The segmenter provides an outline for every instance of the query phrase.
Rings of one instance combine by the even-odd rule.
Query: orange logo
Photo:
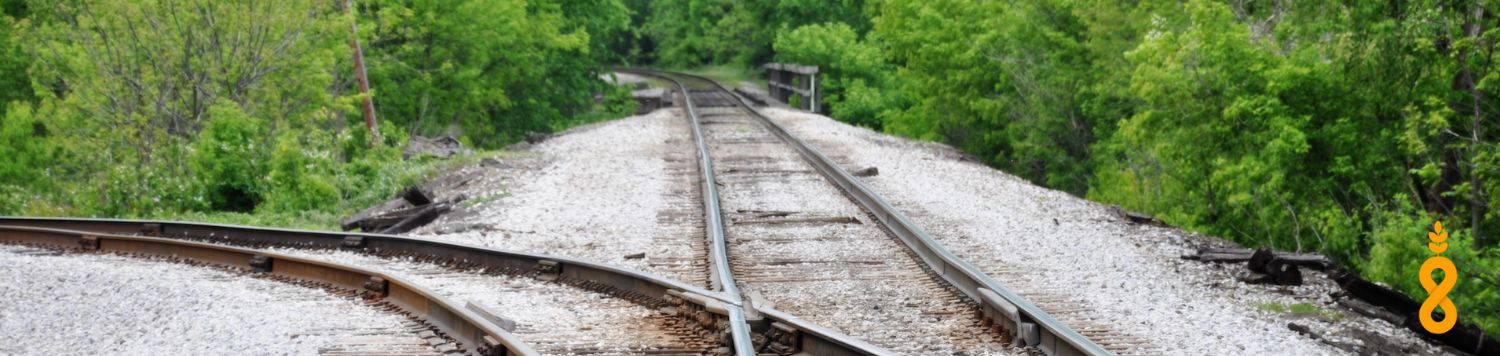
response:
[[[1448,233],[1443,231],[1441,221],[1435,221],[1432,232],[1428,232],[1429,243],[1428,247],[1435,255],[1425,261],[1421,266],[1419,272],[1419,280],[1425,290],[1429,293],[1429,297],[1423,301],[1418,314],[1421,325],[1429,332],[1436,334],[1442,334],[1451,330],[1458,320],[1458,310],[1448,295],[1452,290],[1458,279],[1457,271],[1453,262],[1440,254],[1446,251]],[[1440,307],[1445,315],[1441,321],[1433,321],[1432,316],[1433,311]],[[1431,273],[1435,270],[1443,270],[1443,280],[1439,283],[1433,281]]]

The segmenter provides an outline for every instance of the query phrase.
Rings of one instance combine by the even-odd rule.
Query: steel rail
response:
[[[651,70],[622,68],[615,70],[654,77],[670,82],[683,96],[684,107],[689,116],[703,183],[704,208],[711,245],[711,261],[714,280],[724,289],[726,297],[734,300],[740,309],[754,313],[753,320],[731,318],[732,326],[746,328],[744,335],[735,329],[736,353],[742,355],[755,355],[756,346],[749,331],[758,331],[764,334],[768,340],[787,345],[794,345],[793,349],[815,355],[848,355],[891,354],[889,351],[773,309],[747,302],[738,291],[729,268],[727,248],[719,196],[712,161],[701,126],[701,118],[686,86],[676,79]],[[741,347],[740,338],[746,340],[747,349]],[[751,321],[755,321],[756,326],[751,326]]]
[[[275,246],[323,249],[342,249],[371,254],[395,254],[423,259],[459,262],[492,270],[564,281],[616,295],[643,299],[676,307],[679,316],[716,324],[729,318],[725,306],[732,302],[721,293],[652,274],[573,258],[509,251],[491,248],[389,235],[299,230],[219,224],[152,220],[16,217],[0,216],[0,225],[9,225],[64,229],[123,235],[134,234],[248,246]],[[759,310],[765,320],[764,334],[781,338],[787,344],[812,355],[887,355],[891,353],[867,343],[776,311]],[[731,340],[720,340],[728,345]]]
[[[699,168],[702,174],[703,182],[702,186],[705,212],[711,244],[711,260],[713,267],[713,276],[726,297],[739,303],[728,307],[729,320],[734,351],[739,355],[757,355],[744,308],[744,300],[737,287],[730,269],[727,254],[727,244],[724,231],[716,180],[712,164],[701,128],[699,115],[686,87],[679,82],[673,81],[683,96],[683,100],[690,117],[692,130],[699,158]]]
[[[711,159],[701,130],[700,117],[686,87],[675,79],[660,77],[671,81],[682,95],[685,109],[689,116],[702,179],[703,207],[708,230],[710,250],[711,278],[731,301],[731,305],[727,306],[735,352],[740,355],[754,355],[756,348],[750,335],[750,329],[744,310],[744,299],[737,287],[730,269],[727,254],[727,247],[716,180]]]
[[[537,351],[489,320],[423,287],[399,277],[348,265],[245,248],[163,238],[102,234],[97,232],[16,226],[0,226],[0,242],[43,246],[61,249],[108,252],[171,258],[279,277],[286,277],[361,292],[370,299],[386,302],[423,320],[460,344],[467,353],[473,355],[538,355]]]
[[[719,90],[729,93],[736,104],[760,120],[775,134],[799,152],[806,161],[857,201],[914,252],[936,273],[950,284],[980,304],[986,321],[994,323],[1012,332],[1016,339],[1036,347],[1049,355],[1113,355],[1099,345],[1061,322],[1034,304],[1010,290],[966,261],[954,254],[859,179],[855,177],[837,163],[750,105],[745,98],[710,78],[690,74],[660,71],[709,83]]]

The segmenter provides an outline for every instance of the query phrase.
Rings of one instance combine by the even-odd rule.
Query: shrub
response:
[[[242,112],[238,106],[226,101],[219,101],[209,110],[210,118],[200,134],[190,158],[197,180],[202,187],[210,209],[241,212],[252,211],[262,200],[265,191],[263,177],[266,170],[265,123]]]
[[[303,144],[294,134],[283,134],[278,138],[276,147],[271,156],[267,181],[268,190],[265,201],[256,211],[268,213],[302,211],[327,211],[337,206],[340,199],[340,193],[333,180],[327,175],[333,165],[326,152]],[[314,134],[309,136],[322,136]]]

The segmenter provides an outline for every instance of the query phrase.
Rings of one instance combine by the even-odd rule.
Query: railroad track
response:
[[[336,295],[358,294],[386,309],[407,314],[426,324],[431,330],[427,335],[438,352],[478,355],[532,355],[536,352],[490,320],[405,279],[349,265],[334,263],[251,249],[198,242],[150,237],[116,235],[90,231],[11,226],[0,226],[0,242],[65,250],[100,252],[154,257],[260,274],[275,280],[292,281],[335,291]],[[341,345],[331,353],[372,351],[361,347],[370,345]]]
[[[729,217],[724,227],[735,281],[785,311],[902,354],[1011,354],[1000,338],[979,325],[975,305],[942,285],[942,281],[926,274],[924,269],[897,241],[886,236],[870,218],[861,219],[859,206],[846,198],[749,113],[730,94],[706,82],[688,79],[689,97],[698,107],[697,119],[716,175],[704,180],[722,188],[720,211]]]
[[[161,221],[0,217],[0,224],[74,230],[53,244],[66,247],[91,234],[119,239],[162,237],[157,243],[193,241],[261,248],[280,248],[277,260],[310,251],[319,257],[377,256],[406,258],[436,266],[413,266],[404,271],[435,282],[466,286],[521,283],[514,280],[482,280],[462,271],[476,269],[509,278],[550,281],[603,294],[671,316],[660,323],[688,341],[685,347],[614,349],[577,341],[583,334],[560,334],[518,328],[517,333],[535,338],[550,353],[606,354],[611,353],[807,354],[818,355],[893,354],[888,350],[842,333],[852,333],[904,353],[980,353],[1021,351],[1000,344],[1007,339],[1050,355],[1112,354],[953,255],[844,169],[753,109],[741,98],[708,79],[684,75],[636,71],[668,79],[682,94],[681,105],[692,121],[703,218],[687,231],[703,230],[704,261],[668,261],[690,268],[706,267],[708,278],[684,283],[650,274],[569,258],[531,254],[387,235],[335,233]],[[510,293],[558,293],[542,287],[522,285]],[[676,221],[695,214],[677,211],[657,218]],[[517,342],[515,354],[535,353],[531,346]],[[600,313],[624,313],[605,306]],[[805,321],[780,309],[808,317]],[[497,353],[494,347],[475,351]]]
[[[434,334],[430,325],[404,315],[389,304],[364,300],[358,291],[320,286],[306,282],[214,267],[184,268],[185,262],[102,253],[77,253],[55,248],[0,244],[0,261],[8,267],[0,270],[8,284],[0,286],[0,321],[8,330],[0,336],[0,354],[79,354],[116,353],[189,354],[214,349],[258,349],[265,353],[315,353],[326,356],[349,355],[440,355],[444,354],[421,336]],[[176,336],[169,345],[159,337],[139,337],[150,333]],[[192,323],[160,323],[160,320],[179,320],[201,316]],[[243,330],[230,335],[215,330]]]
[[[387,275],[402,277],[460,305],[482,314],[502,318],[515,338],[541,354],[602,355],[699,355],[711,353],[720,347],[719,336],[700,323],[695,316],[675,313],[676,307],[662,298],[646,298],[587,281],[563,280],[559,276],[530,270],[506,269],[485,271],[480,265],[453,259],[438,260],[400,249],[361,249],[354,247],[330,249],[286,239],[274,241],[233,237],[245,232],[219,226],[200,226],[193,229],[200,234],[168,235],[181,239],[260,248],[269,253],[353,266],[367,266]],[[79,222],[53,221],[32,221],[28,223],[55,226]],[[94,225],[94,230],[117,230],[112,226]],[[176,229],[166,229],[167,235]]]
[[[688,236],[703,236],[706,240],[706,254],[710,288],[722,293],[729,303],[725,308],[733,352],[739,355],[767,353],[788,355],[808,351],[816,353],[837,353],[884,354],[889,352],[846,336],[824,331],[825,337],[834,344],[808,343],[785,321],[780,322],[768,321],[782,314],[770,304],[761,304],[759,299],[751,300],[742,295],[734,278],[734,270],[729,261],[729,251],[718,190],[718,185],[704,182],[717,182],[716,175],[697,105],[688,88],[680,81],[653,73],[641,72],[670,81],[678,92],[684,94],[676,98],[682,110],[687,114],[695,149],[696,163],[680,170],[698,172],[698,190],[694,192],[703,202],[697,209],[687,209],[701,213],[702,219],[688,220],[692,231],[703,231],[702,235],[692,234]]]
[[[716,141],[712,149],[699,148],[701,157],[717,156],[723,167],[704,169],[720,175],[705,175],[706,186],[723,186],[730,198],[723,212],[733,215],[727,230],[744,259],[733,263],[738,279],[756,293],[791,297],[832,291],[849,291],[849,285],[837,285],[842,281],[858,280],[853,293],[820,306],[796,297],[788,301],[804,308],[797,313],[832,326],[855,315],[875,318],[873,324],[890,328],[842,329],[854,335],[868,337],[881,346],[939,345],[929,349],[901,349],[910,352],[963,351],[994,342],[984,334],[992,333],[1052,355],[1109,354],[1129,348],[1106,349],[952,254],[842,167],[751,107],[745,100],[712,80],[686,74],[638,70],[621,70],[660,77],[674,83],[684,95],[686,110],[694,123],[700,143],[705,135]],[[907,248],[905,257],[870,235],[871,225]],[[956,332],[931,334],[913,343],[912,330],[929,331],[938,324]],[[894,305],[887,299],[869,297],[861,287],[906,298]],[[881,283],[894,280],[893,287],[921,286],[898,292],[880,288]],[[1111,335],[1090,324],[1085,331],[1096,338]],[[848,302],[863,299],[867,310],[850,310]],[[885,323],[897,320],[916,323],[905,329]],[[831,190],[842,194],[848,200],[825,199]],[[921,316],[938,316],[935,323],[923,325]],[[956,330],[969,323],[969,332]],[[797,155],[806,163],[795,163]],[[790,206],[786,202],[810,204]],[[892,333],[882,339],[880,332]],[[1066,307],[1048,303],[1051,308]]]
[[[511,293],[539,293],[559,297],[563,292],[541,290],[532,280],[546,281],[591,291],[646,307],[664,315],[655,317],[665,329],[696,336],[688,347],[644,348],[624,349],[601,346],[586,339],[568,339],[569,334],[557,335],[527,330],[527,320],[520,320],[514,336],[543,336],[530,347],[551,353],[596,354],[665,353],[699,353],[700,347],[713,346],[703,354],[733,354],[727,306],[737,302],[718,292],[650,274],[571,258],[523,253],[481,247],[388,235],[311,231],[183,222],[103,219],[0,217],[0,230],[33,228],[70,229],[73,247],[78,235],[88,234],[154,236],[161,240],[203,244],[209,246],[230,245],[253,248],[274,248],[277,254],[314,256],[360,263],[390,263],[390,261],[358,260],[372,256],[411,260],[415,267],[397,267],[418,279],[437,278],[454,270],[479,270],[511,278],[498,283],[520,284]],[[760,340],[763,345],[777,344],[786,354],[837,355],[887,354],[883,350],[771,308],[755,310],[755,319],[761,327],[748,341]],[[467,285],[492,285],[493,281],[451,279],[448,283]],[[616,303],[591,313],[618,312],[623,307]],[[487,295],[494,291],[480,288],[473,295]],[[0,241],[10,241],[6,235],[0,235]],[[424,263],[442,267],[420,266]],[[597,329],[608,325],[592,325]]]

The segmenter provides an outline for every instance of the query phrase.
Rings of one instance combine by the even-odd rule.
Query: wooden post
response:
[[[381,139],[378,129],[373,101],[369,93],[369,85],[361,47],[358,37],[357,18],[351,21],[349,44],[352,52],[355,74],[357,80],[359,92],[363,96],[362,103],[363,116],[366,124],[372,146],[378,145]],[[340,7],[347,13],[354,12],[352,0],[340,0]]]

